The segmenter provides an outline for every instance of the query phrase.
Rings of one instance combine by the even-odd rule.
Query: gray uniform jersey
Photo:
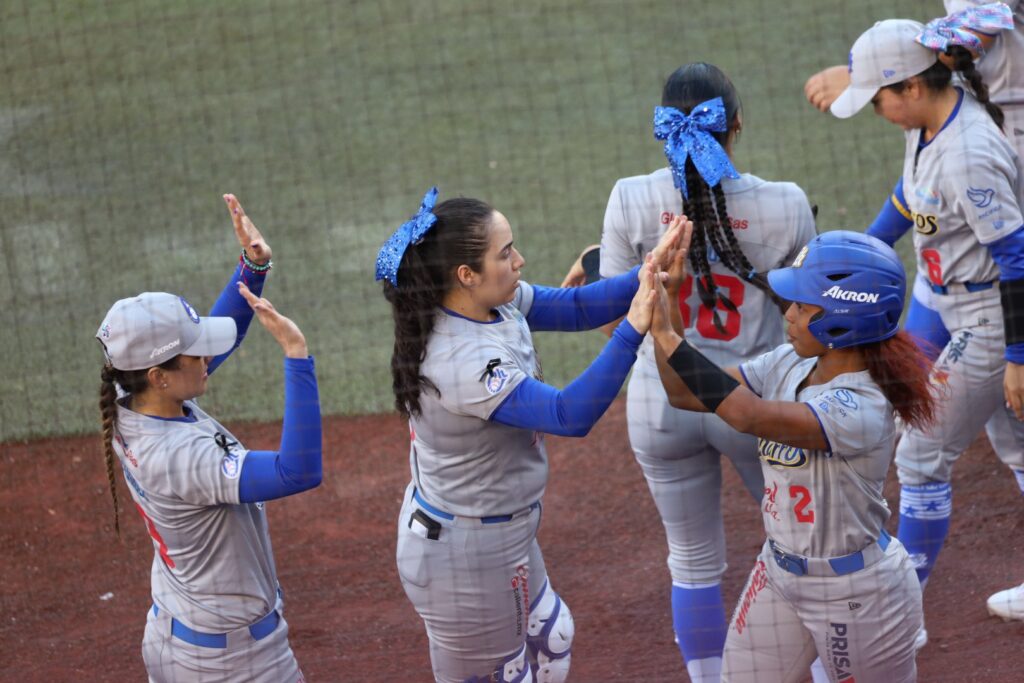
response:
[[[420,396],[422,414],[411,419],[412,439],[410,456],[413,482],[428,502],[454,515],[477,517],[511,514],[527,507],[542,498],[548,477],[548,460],[542,434],[489,421],[490,416],[526,377],[540,378],[540,366],[525,317],[533,303],[533,287],[521,282],[514,301],[497,309],[498,319],[490,323],[481,323],[439,310],[420,372],[435,384],[441,395],[427,389]]]
[[[734,233],[744,253],[759,273],[791,263],[801,248],[816,235],[814,219],[804,192],[795,183],[769,182],[749,174],[742,174],[739,179],[723,179],[722,187],[726,196]],[[783,341],[783,321],[775,306],[764,292],[724,266],[709,246],[709,261],[715,282],[738,307],[738,314],[720,307],[719,314],[726,329],[725,334],[715,328],[709,310],[702,306],[691,278],[680,295],[686,297],[685,312],[688,339],[713,361],[721,365],[733,365],[775,347]],[[667,167],[646,175],[620,179],[613,188],[606,211],[601,248],[601,276],[609,277],[622,273],[643,262],[645,255],[653,249],[675,214],[681,211],[681,198]],[[652,342],[646,338],[637,361],[655,366]]]
[[[914,242],[919,272],[926,274],[930,282],[937,285],[989,282],[999,277],[998,269],[985,245],[996,241],[1018,229],[1023,223],[1020,206],[1024,196],[1018,171],[1016,153],[986,111],[968,92],[963,92],[960,104],[942,130],[926,146],[920,147],[921,132],[918,128],[907,132],[903,179],[904,196],[915,223]],[[947,303],[941,296],[932,301],[939,307]]]
[[[239,474],[248,451],[222,426],[191,401],[184,402],[196,421],[167,420],[141,415],[118,404],[117,426],[113,445],[121,463],[133,499],[142,512],[155,549],[152,576],[153,599],[157,606],[195,630],[213,633],[227,632],[256,622],[276,607],[278,583],[263,504],[239,504]]]
[[[1003,0],[1013,11],[1014,29],[1000,32],[990,49],[977,61],[977,67],[990,90],[992,101],[1002,105],[1024,105],[1024,3],[1020,0]],[[945,0],[944,5],[948,14],[973,6],[988,4],[989,0]]]
[[[867,371],[839,375],[826,384],[809,386],[797,392],[797,388],[814,368],[817,358],[800,358],[788,343],[740,366],[744,379],[753,391],[768,400],[799,401],[806,403],[818,418],[829,446],[828,450],[807,450],[760,438],[758,446],[765,478],[765,494],[762,504],[766,534],[786,551],[809,557],[835,557],[854,553],[877,540],[890,513],[881,491],[895,448],[896,431],[893,409]]]

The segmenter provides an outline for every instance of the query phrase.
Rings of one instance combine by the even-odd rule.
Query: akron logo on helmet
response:
[[[875,293],[858,292],[851,290],[845,290],[837,286],[833,286],[822,293],[822,296],[844,301],[851,301],[867,303],[877,303],[879,299],[879,295]]]

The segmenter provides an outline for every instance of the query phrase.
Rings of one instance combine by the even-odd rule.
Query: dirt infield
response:
[[[0,638],[4,681],[145,681],[140,650],[148,593],[152,545],[133,509],[122,508],[123,544],[114,541],[111,506],[97,438],[4,444],[0,458]],[[421,623],[402,592],[394,566],[395,520],[408,474],[406,428],[395,416],[327,420],[325,478],[319,490],[268,505],[279,576],[286,593],[292,645],[309,681],[430,681],[426,642]],[[619,400],[586,440],[549,439],[552,468],[540,538],[553,583],[572,608],[577,627],[571,681],[687,681],[673,638],[668,601],[669,585],[662,529],[642,477],[628,450],[623,403]],[[1024,681],[1024,623],[1005,623],[987,616],[983,601],[992,592],[1024,581],[1024,502],[1009,472],[996,460],[982,437],[956,467],[953,530],[925,595],[929,644],[918,657],[920,681]],[[725,501],[730,567],[723,582],[730,609],[764,537],[758,510],[727,465]],[[232,429],[251,448],[276,448],[278,426],[243,424]],[[893,510],[896,490],[892,471],[886,491]],[[123,503],[129,495],[120,480]]]

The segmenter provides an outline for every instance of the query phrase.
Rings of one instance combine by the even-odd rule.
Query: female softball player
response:
[[[767,278],[778,297],[793,302],[786,311],[788,343],[725,372],[682,337],[684,326],[671,302],[681,279],[681,258],[673,269],[667,293],[657,282],[658,310],[652,329],[659,371],[671,405],[684,410],[712,412],[737,431],[756,436],[764,477],[763,517],[768,537],[732,618],[724,651],[722,681],[781,682],[802,680],[815,656],[820,656],[831,681],[860,680],[898,683],[916,680],[914,639],[921,625],[921,592],[908,555],[899,541],[889,537],[883,526],[890,513],[881,493],[896,441],[895,414],[916,428],[930,423],[935,408],[928,383],[928,363],[905,332],[897,332],[906,286],[904,268],[892,248],[871,236],[836,230],[814,238],[789,267],[771,271]]]
[[[1024,154],[1024,4],[1019,0],[1009,0],[1004,9],[970,0],[945,0],[945,8],[949,15],[929,23],[925,28],[928,46],[938,51],[938,59],[951,68],[955,66],[954,55],[966,51],[977,59],[977,69],[988,86],[991,101],[1000,106],[1004,115],[1003,130],[1017,154],[1018,173]],[[934,360],[951,338],[934,303],[934,295],[925,276],[919,272],[904,328],[923,341],[922,348]],[[986,425],[986,431],[995,451],[1003,461],[1013,469],[1020,489],[1024,494],[1024,425],[1007,409],[997,409]],[[901,181],[895,193],[887,202],[868,232],[892,245],[913,225],[913,216],[906,206]],[[843,66],[826,69],[808,80],[805,91],[812,104],[825,112],[850,82],[848,68]],[[1024,585],[994,594],[988,601],[989,612],[1004,618],[1024,619]]]
[[[474,681],[560,683],[568,674],[574,627],[569,608],[552,588],[536,538],[548,473],[544,434],[585,436],[618,393],[650,322],[651,289],[638,285],[638,269],[584,288],[562,289],[533,286],[519,279],[525,261],[516,248],[507,218],[477,199],[450,199],[434,207],[436,188],[428,192],[417,214],[394,233],[379,251],[376,274],[393,309],[395,333],[392,373],[396,407],[410,421],[412,478],[398,519],[397,566],[405,592],[426,625],[435,679],[447,683]],[[535,330],[590,330],[626,315],[592,365],[562,391],[544,384],[531,335]],[[679,235],[679,230],[667,232],[654,256],[659,260]]]
[[[870,101],[878,114],[906,130],[906,151],[897,199],[913,222],[920,284],[914,287],[923,304],[918,327],[946,329],[949,336],[935,363],[932,380],[945,388],[937,419],[930,429],[908,428],[896,456],[901,488],[899,536],[915,561],[919,577],[924,585],[947,535],[952,505],[951,474],[953,464],[984,424],[1008,404],[1017,418],[1006,422],[1018,431],[1024,414],[1024,238],[1021,203],[1024,198],[1019,161],[1002,128],[1005,122],[1000,108],[988,99],[987,87],[961,42],[964,36],[906,20],[881,21],[857,40],[851,53],[851,84],[830,107],[833,114],[846,119]],[[1024,469],[1024,447],[1011,440],[992,439],[997,454],[1014,470]],[[937,57],[936,48],[947,51],[960,78],[954,83],[951,69]]]
[[[641,176],[624,178],[616,182],[607,205],[600,254],[600,274],[608,278],[635,268],[658,241],[675,215],[685,213],[695,224],[689,259],[695,276],[685,282],[678,301],[689,339],[718,363],[735,364],[773,348],[784,340],[779,298],[769,289],[764,273],[789,263],[816,234],[813,214],[803,191],[794,183],[770,182],[734,170],[729,156],[742,124],[738,92],[723,72],[711,64],[695,63],[682,66],[664,84],[661,107],[655,110],[655,136],[665,142],[669,167]],[[644,344],[628,387],[627,413],[630,442],[663,522],[668,543],[672,614],[676,640],[693,682],[718,682],[727,625],[719,582],[727,566],[723,519],[720,505],[721,453],[730,458],[751,494],[759,501],[764,490],[754,437],[736,432],[719,418],[671,409],[657,372],[652,344]]]
[[[238,267],[207,318],[201,318],[184,298],[171,294],[147,292],[114,303],[96,334],[105,352],[100,401],[107,470],[115,511],[115,529],[119,529],[114,457],[118,458],[133,500],[153,541],[152,598],[143,643],[143,656],[150,681],[296,682],[304,680],[290,646],[263,502],[316,487],[321,481],[321,431],[318,393],[313,364],[300,329],[259,295],[271,265],[271,249],[232,195],[225,196],[243,252]],[[285,410],[280,451],[250,451],[195,403],[206,390],[207,379],[242,341],[254,313],[285,351]]]

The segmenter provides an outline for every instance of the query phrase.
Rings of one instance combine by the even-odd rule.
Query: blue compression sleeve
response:
[[[997,241],[987,245],[991,255],[1000,271],[1000,279],[1004,281],[1011,281],[1024,279],[1024,225],[1013,233]],[[1007,345],[1005,356],[1007,360],[1019,364],[1024,364],[1024,342]]]
[[[303,359],[285,358],[285,405],[280,451],[250,451],[243,461],[239,484],[239,502],[246,503],[270,500],[298,493],[318,486],[322,480],[322,443],[320,405],[313,357]]]
[[[639,265],[627,272],[586,286],[570,288],[557,288],[534,286],[534,300],[526,319],[532,331],[576,331],[594,329],[624,316],[639,286],[638,278]]]
[[[266,273],[258,274],[245,269],[240,263],[236,268],[231,278],[210,311],[209,316],[214,317],[230,317],[235,320],[237,331],[235,344],[227,352],[212,359],[207,368],[207,374],[211,375],[241,344],[246,334],[254,313],[249,305],[238,291],[237,283],[242,280],[256,297],[261,295],[266,278]]]
[[[564,389],[560,390],[528,377],[513,391],[491,416],[491,420],[510,426],[564,436],[582,437],[586,435],[616,397],[636,357],[636,352],[644,337],[636,331],[627,320],[623,320],[617,327],[602,351],[587,369]]]
[[[913,224],[912,214],[907,207],[903,192],[903,180],[901,176],[894,189],[892,194],[883,206],[873,222],[865,232],[883,241],[892,246]]]

